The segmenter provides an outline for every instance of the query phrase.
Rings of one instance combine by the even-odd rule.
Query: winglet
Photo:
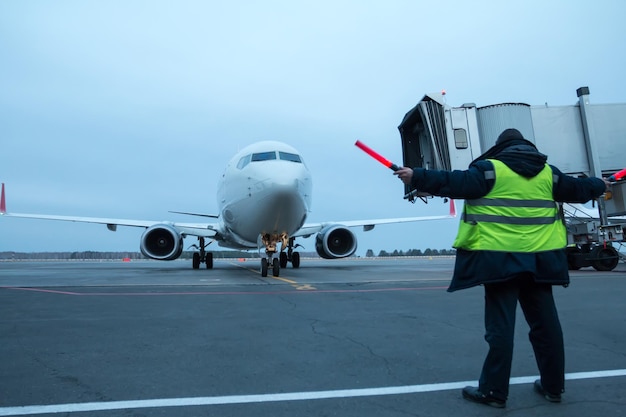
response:
[[[5,190],[5,186],[3,182],[1,187],[0,206],[0,214],[2,215],[6,214],[6,207]]]
[[[456,217],[456,211],[455,204],[453,199],[450,199],[450,216],[452,217]]]

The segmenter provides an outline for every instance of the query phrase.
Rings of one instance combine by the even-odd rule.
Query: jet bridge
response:
[[[624,168],[626,151],[626,103],[610,104],[591,104],[589,98],[589,87],[582,87],[577,90],[578,103],[564,106],[532,105],[524,103],[510,102],[478,107],[473,102],[456,107],[447,106],[443,94],[426,94],[404,117],[399,127],[402,144],[403,166],[450,170],[465,170],[472,161],[494,145],[499,134],[507,128],[516,128],[543,153],[548,155],[548,162],[569,175],[577,177],[606,177]],[[568,259],[571,270],[589,265],[601,271],[615,269],[621,254],[613,247],[613,243],[621,245],[623,238],[622,226],[626,221],[617,217],[626,215],[626,181],[614,184],[611,191],[606,193],[605,198],[597,201],[597,215],[589,218],[572,215],[568,216]],[[420,198],[425,201],[431,195],[405,187],[405,198],[411,201]]]

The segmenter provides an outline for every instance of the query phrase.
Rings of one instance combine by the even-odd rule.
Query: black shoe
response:
[[[539,379],[534,382],[534,390],[541,395],[547,400],[551,402],[555,402],[556,403],[561,402],[561,394],[552,394],[543,389],[540,379]]]
[[[473,402],[488,405],[492,407],[499,408],[504,408],[506,405],[506,401],[501,399],[496,398],[490,395],[486,395],[481,392],[478,387],[467,386],[462,390],[463,398]]]

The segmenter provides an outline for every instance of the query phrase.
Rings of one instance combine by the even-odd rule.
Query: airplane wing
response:
[[[420,221],[439,220],[447,219],[456,217],[456,210],[454,200],[450,199],[450,209],[449,214],[445,215],[411,217],[397,218],[372,219],[368,220],[353,220],[316,223],[308,223],[291,236],[296,237],[308,237],[319,232],[328,225],[341,225],[347,227],[357,227],[362,226],[364,231],[371,231],[376,225],[383,224],[390,224],[412,222]]]
[[[218,225],[214,224],[186,223],[165,221],[142,220],[107,218],[90,217],[68,216],[53,215],[22,213],[13,213],[1,212],[0,215],[10,217],[38,219],[86,223],[105,224],[109,230],[115,231],[117,226],[124,226],[148,228],[155,225],[162,224],[167,224],[177,229],[181,234],[185,235],[198,236],[212,238],[219,234]]]
[[[2,184],[2,188],[0,200],[0,215],[8,217],[26,218],[48,220],[86,223],[105,224],[109,230],[115,231],[117,226],[124,226],[148,228],[155,225],[166,224],[175,228],[180,234],[185,235],[213,238],[219,237],[220,232],[218,223],[186,223],[166,221],[142,220],[107,218],[92,217],[70,216],[40,214],[20,213],[9,213],[6,209],[6,201],[4,189],[4,184]]]

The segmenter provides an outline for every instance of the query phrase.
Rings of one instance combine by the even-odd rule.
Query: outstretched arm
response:
[[[610,184],[607,180],[595,177],[583,178],[576,178],[563,174],[558,168],[551,166],[554,174],[558,177],[558,181],[555,183],[553,193],[555,200],[560,202],[577,203],[584,203],[588,201],[600,197],[607,189]]]
[[[493,185],[493,180],[489,180],[485,178],[485,172],[493,169],[492,163],[486,161],[482,161],[474,164],[467,170],[462,171],[428,170],[421,168],[413,168],[403,167],[394,172],[405,184],[410,185],[421,192],[426,192],[436,196],[447,197],[455,199],[465,199],[478,198],[487,194],[491,189]]]

